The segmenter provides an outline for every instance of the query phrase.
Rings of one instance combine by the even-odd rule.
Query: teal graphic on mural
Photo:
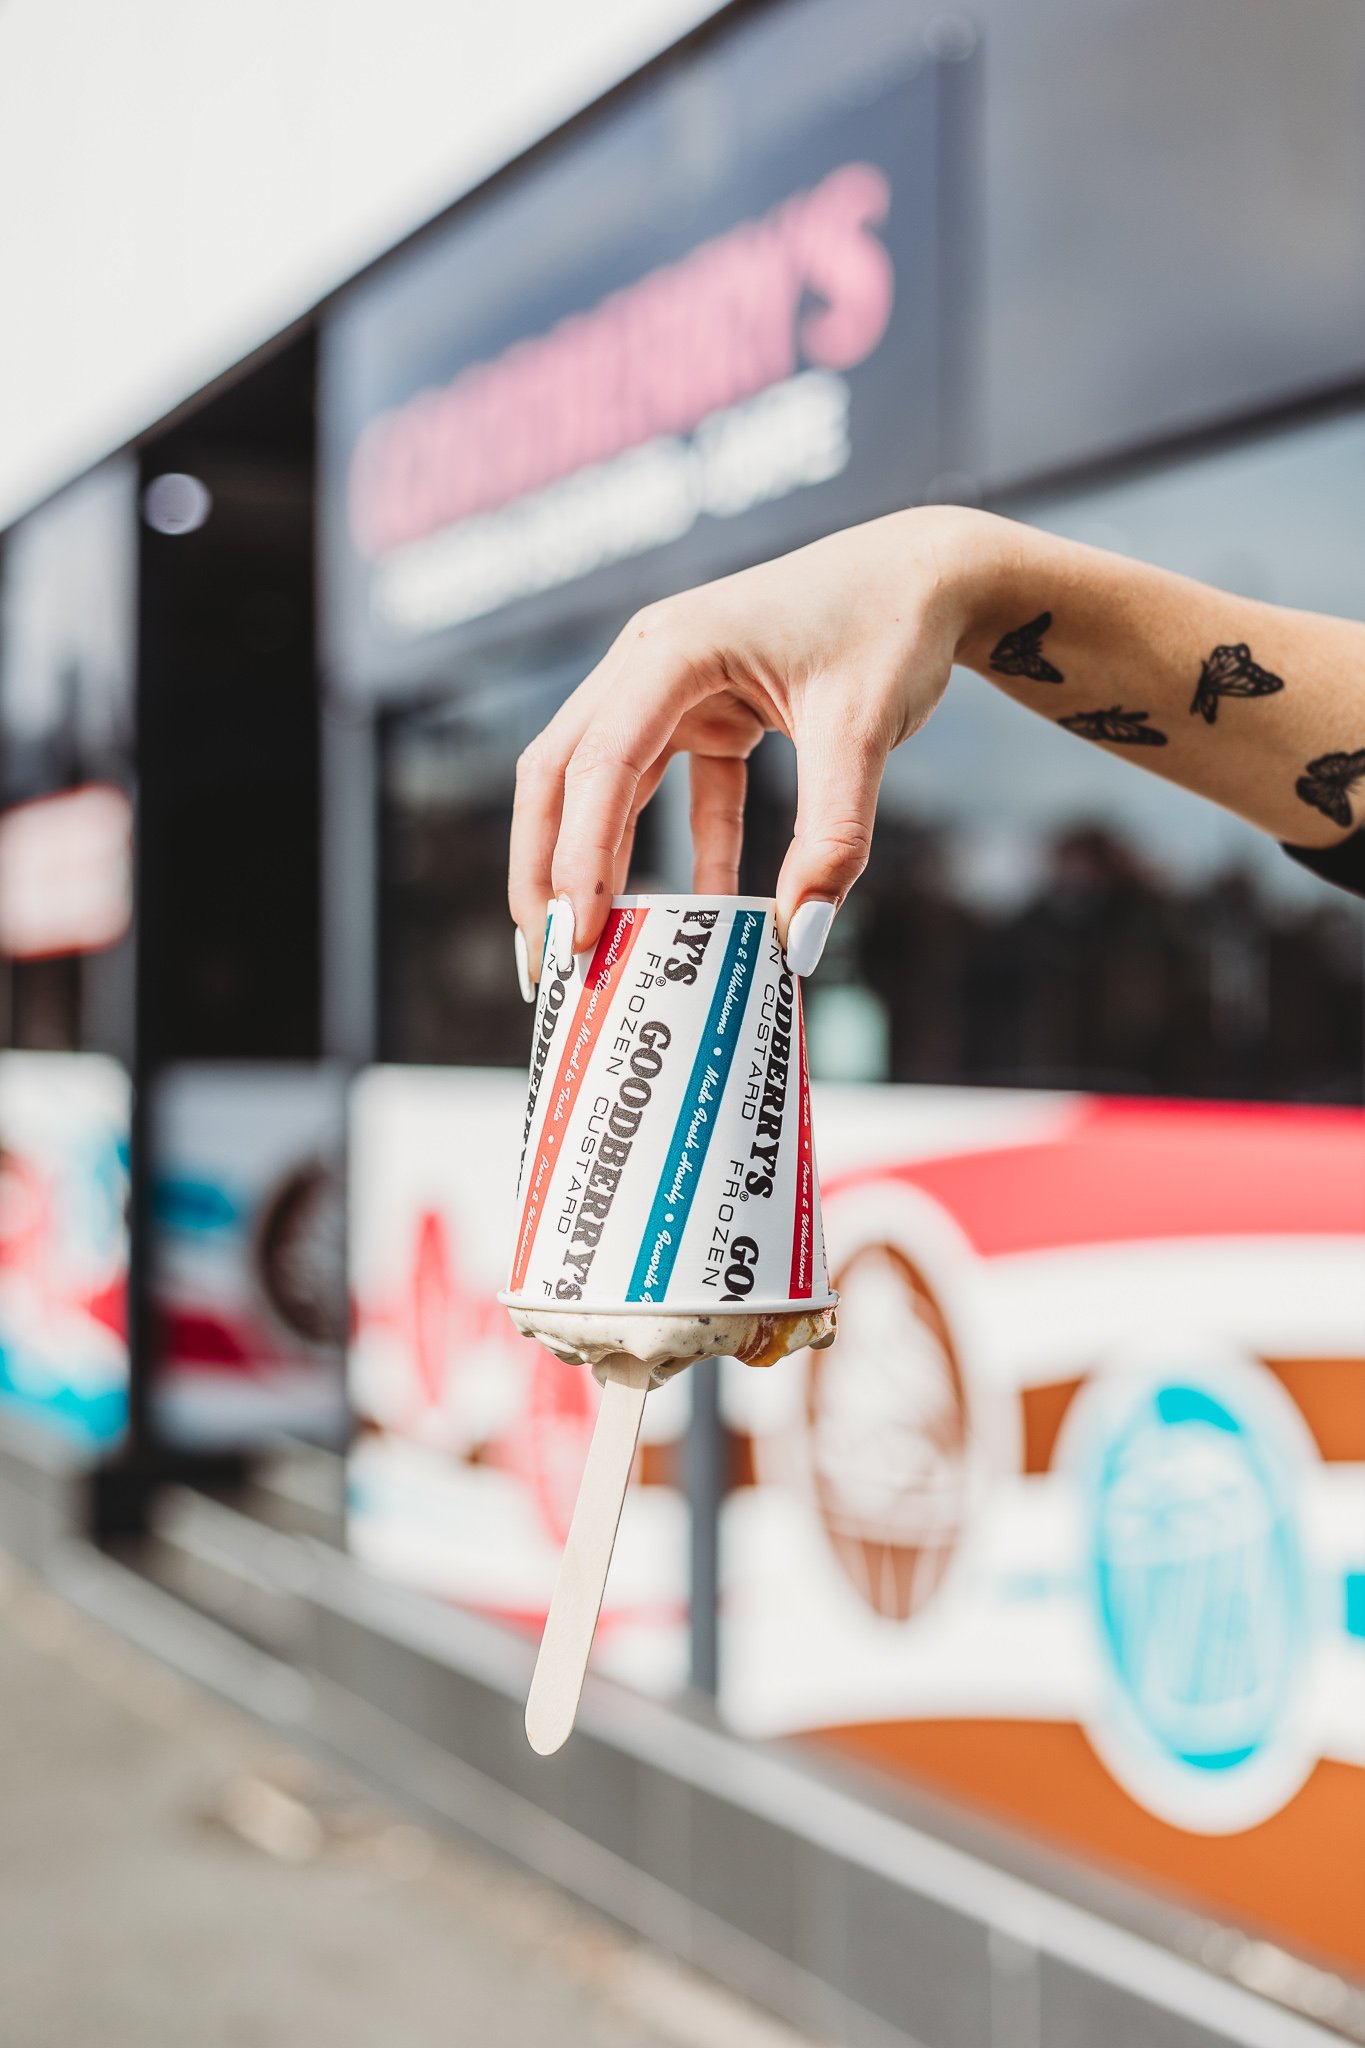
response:
[[[126,1428],[128,1410],[127,1287],[130,1088],[127,1076],[117,1064],[98,1055],[0,1053],[0,1408],[16,1412],[94,1453],[117,1443]]]
[[[1176,1381],[1150,1386],[1129,1410],[1099,1457],[1093,1506],[1094,1589],[1104,1647],[1131,1720],[1166,1758],[1196,1775],[1236,1773],[1252,1764],[1280,1734],[1306,1651],[1305,1572],[1291,1493],[1280,1457],[1243,1412],[1204,1386]]]

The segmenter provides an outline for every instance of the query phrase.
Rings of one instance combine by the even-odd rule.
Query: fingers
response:
[[[795,833],[777,883],[778,922],[793,973],[810,973],[820,958],[834,913],[865,867],[870,849],[876,803],[886,760],[886,743],[876,731],[832,717],[829,710],[798,732],[798,808]]]
[[[554,896],[567,899],[573,907],[575,952],[593,946],[605,920],[616,881],[618,856],[638,814],[638,793],[643,777],[655,764],[642,747],[638,750],[600,734],[587,734],[565,768],[562,815],[552,862]]]
[[[638,818],[673,752],[685,750],[716,758],[694,787],[694,808],[711,888],[735,888],[744,787],[742,761],[762,737],[766,718],[735,692],[725,658],[714,651],[724,640],[693,611],[682,626],[675,610],[661,606],[636,615],[606,656],[523,755],[518,767],[509,867],[509,905],[525,944],[530,979],[540,976],[546,900],[566,898],[558,929],[571,933],[575,953],[592,947],[604,924],[611,896],[625,886]]]
[[[546,929],[546,907],[553,894],[553,855],[561,821],[565,767],[603,701],[609,698],[626,651],[628,627],[520,757],[516,771],[516,790],[510,838],[508,898],[514,922],[523,935],[532,983],[539,980]]]
[[[747,780],[747,765],[745,759],[695,753],[690,758],[691,796],[691,829],[694,867],[693,888],[699,894],[736,894],[743,835],[743,819]]]
[[[552,858],[559,825],[562,796],[562,765],[558,767],[548,728],[518,762],[509,856],[509,906],[522,943],[529,981],[533,986],[540,978],[547,904],[552,894]]]
[[[671,754],[664,754],[641,779],[628,823],[616,856],[614,873],[613,894],[623,894],[628,889],[630,869],[639,817],[655,793],[671,758]]]
[[[594,945],[604,923],[616,878],[618,856],[641,802],[640,792],[648,777],[667,760],[677,723],[691,707],[700,688],[690,667],[660,644],[636,651],[622,667],[609,699],[600,703],[564,767],[562,806],[550,870],[554,894],[567,896],[573,904],[576,952]]]

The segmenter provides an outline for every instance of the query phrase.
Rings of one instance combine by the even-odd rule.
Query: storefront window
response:
[[[127,1057],[130,1044],[132,973],[132,726],[135,593],[135,469],[118,457],[74,485],[7,534],[0,563],[0,1042],[31,1051],[99,1050]]]
[[[1361,1100],[1363,912],[1353,900],[1305,875],[1259,832],[1210,804],[1090,748],[1009,703],[973,674],[959,674],[932,722],[890,762],[869,870],[841,918],[808,1001],[812,1062],[825,1078],[1089,1087],[1126,1092],[1353,1102]],[[1178,569],[1254,598],[1365,616],[1357,536],[1365,519],[1365,420],[1352,415],[1105,486],[1011,508],[1038,525]],[[748,853],[750,886],[771,886],[795,803],[794,771],[788,751],[766,741],[756,777]]]
[[[381,980],[380,1013],[381,1057],[387,1060],[520,1067],[525,1061],[529,1019],[516,984],[506,892],[507,848],[517,756],[596,659],[615,628],[603,626],[601,639],[529,654],[498,675],[485,675],[445,702],[392,717],[383,731],[381,781]],[[637,841],[636,874],[649,881],[658,819],[646,818]]]

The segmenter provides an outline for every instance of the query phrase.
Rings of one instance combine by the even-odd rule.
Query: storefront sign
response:
[[[702,163],[675,136],[682,81],[656,89],[469,207],[354,294],[330,324],[324,361],[326,605],[332,681],[361,695],[449,680],[449,657],[587,616],[611,619],[649,598],[921,495],[936,469],[935,93],[933,68],[903,60],[855,112],[835,93],[805,93],[798,120],[744,122],[740,105],[754,49],[728,70],[722,44],[696,65],[690,88],[713,102],[716,160]]]
[[[567,1365],[519,1334],[495,1296],[505,1277],[525,1093],[520,1075],[506,1071],[376,1066],[355,1082],[351,1105],[349,1247],[352,1305],[349,1388],[356,1429],[348,1459],[348,1543],[352,1553],[377,1572],[538,1634],[544,1623],[596,1415],[600,1390],[587,1367]],[[595,1654],[600,1668],[652,1692],[670,1692],[683,1683],[686,1666],[687,1507],[680,1485],[688,1397],[683,1379],[650,1396],[637,1475],[628,1493]]]

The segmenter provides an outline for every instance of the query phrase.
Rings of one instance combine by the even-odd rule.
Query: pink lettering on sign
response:
[[[742,223],[538,336],[518,342],[493,361],[472,365],[441,390],[426,390],[369,422],[357,440],[348,477],[349,521],[356,548],[371,559],[506,503],[657,437],[687,434],[709,415],[792,376],[803,365],[845,370],[870,357],[886,330],[894,298],[894,266],[876,232],[890,211],[890,186],[884,171],[868,163],[848,163],[757,220]]]

